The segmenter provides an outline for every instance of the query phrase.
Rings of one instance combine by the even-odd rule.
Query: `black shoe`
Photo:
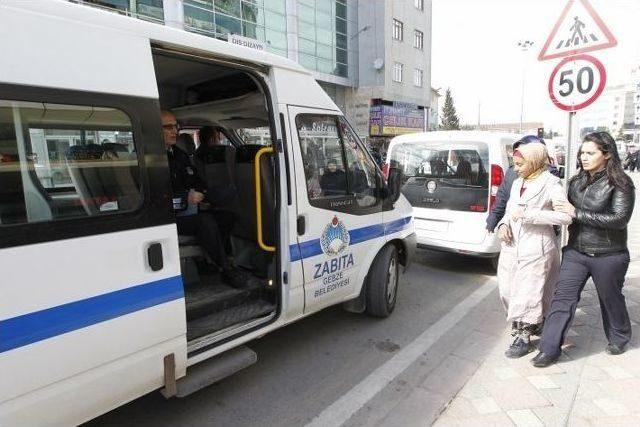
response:
[[[619,355],[625,352],[625,350],[626,350],[624,345],[620,346],[615,344],[608,344],[605,350],[606,353],[610,355]]]
[[[524,356],[530,352],[529,343],[519,336],[518,335],[510,346],[505,352],[505,356],[509,358],[519,358]]]
[[[532,360],[531,362],[535,368],[536,367],[542,368],[547,367],[554,363],[558,360],[559,356],[551,356],[543,352],[539,352]]]

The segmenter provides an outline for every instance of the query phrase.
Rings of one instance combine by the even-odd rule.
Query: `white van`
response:
[[[256,354],[242,344],[329,306],[345,302],[348,310],[384,317],[395,308],[399,273],[409,264],[415,243],[411,205],[388,183],[337,107],[304,68],[286,59],[206,37],[65,1],[3,0],[0,5],[0,258],[0,426],[77,425],[158,388],[167,396],[184,396],[255,362]],[[251,278],[243,288],[224,284],[192,236],[178,236],[160,110],[171,109],[188,135],[205,124],[222,131],[229,144],[213,148],[202,160],[202,176],[209,184],[238,189],[219,209],[232,214],[231,255]],[[330,188],[325,181],[329,163],[335,177]]]
[[[519,135],[478,131],[438,131],[434,132],[410,134],[396,137],[390,143],[384,168],[399,168],[404,176],[402,192],[414,208],[415,226],[418,242],[418,247],[489,258],[495,268],[500,250],[500,244],[495,233],[491,234],[486,231],[486,220],[495,201],[495,195],[511,162],[512,145],[519,139]]]

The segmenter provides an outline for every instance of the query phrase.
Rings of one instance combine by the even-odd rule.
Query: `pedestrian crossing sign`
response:
[[[593,8],[588,0],[569,0],[540,53],[537,59],[541,61],[609,48],[617,45],[617,41],[613,35]]]

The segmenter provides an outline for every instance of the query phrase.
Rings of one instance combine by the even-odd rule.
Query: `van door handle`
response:
[[[305,234],[306,223],[305,218],[303,215],[299,215],[297,218],[297,232],[299,236],[301,236]]]
[[[153,243],[148,246],[147,251],[147,256],[148,264],[153,271],[160,271],[163,267],[163,258],[162,245],[159,243]]]

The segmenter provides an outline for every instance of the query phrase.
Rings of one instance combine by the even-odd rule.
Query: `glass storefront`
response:
[[[308,69],[348,78],[347,39],[347,13],[346,0],[298,0],[297,4],[298,12],[298,33],[299,63]]]
[[[184,17],[186,30],[200,33],[226,40],[228,34],[236,34],[262,41],[268,46],[266,50],[287,57],[287,49],[285,0],[184,0]]]

